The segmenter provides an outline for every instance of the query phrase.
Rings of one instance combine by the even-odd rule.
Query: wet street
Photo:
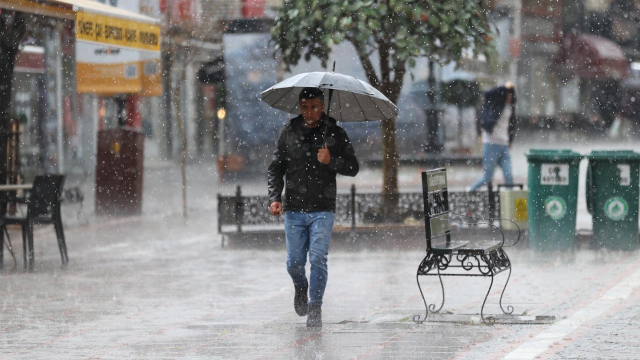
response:
[[[348,247],[336,245],[329,258],[329,280],[323,307],[324,327],[320,330],[306,329],[305,319],[296,315],[292,306],[294,290],[284,266],[285,256],[283,243],[270,249],[238,250],[222,247],[221,236],[217,234],[216,191],[232,193],[237,183],[219,184],[213,167],[206,163],[189,167],[189,218],[185,221],[182,216],[178,166],[148,161],[145,170],[145,196],[142,216],[102,218],[93,215],[92,181],[71,180],[69,185],[80,184],[87,197],[80,218],[76,218],[79,207],[75,204],[64,205],[66,232],[70,264],[62,269],[52,226],[35,229],[36,269],[31,273],[23,271],[19,229],[10,228],[18,266],[5,250],[5,266],[0,275],[1,306],[0,349],[1,359],[102,359],[121,358],[150,359],[376,359],[401,358],[432,359],[638,359],[640,351],[636,325],[640,319],[640,253],[585,250],[561,254],[536,254],[523,245],[508,251],[514,269],[502,303],[515,308],[513,317],[499,317],[496,326],[481,325],[479,311],[490,281],[483,278],[445,278],[446,300],[442,312],[419,326],[412,321],[414,315],[424,316],[424,305],[415,281],[415,272],[425,253],[420,250],[401,251],[385,250],[348,251]],[[497,275],[484,314],[500,315],[499,298],[507,273]],[[420,278],[429,304],[441,303],[441,289],[436,277]],[[453,168],[452,185],[462,187],[479,174],[478,168]],[[417,169],[401,170],[402,189],[414,189]],[[356,178],[362,188],[377,192],[376,184],[366,185],[368,179],[379,177],[375,170],[367,170]],[[243,182],[247,194],[264,194],[264,184]],[[526,167],[516,159],[516,180],[526,180]],[[591,219],[581,207],[583,200],[579,200],[578,227]],[[338,178],[341,192],[349,188],[344,178]],[[386,238],[386,249],[393,249],[394,238]],[[513,156],[518,160],[526,149],[520,147]]]
[[[27,274],[7,260],[0,279],[3,296],[0,353],[3,359],[62,358],[133,358],[148,359],[201,358],[380,359],[393,358],[526,359],[539,358],[576,359],[636,359],[640,353],[640,342],[636,335],[640,309],[640,272],[636,269],[640,254],[583,251],[573,254],[542,256],[521,248],[510,251],[514,269],[503,303],[514,306],[516,315],[493,326],[480,325],[478,312],[490,281],[476,278],[445,278],[446,302],[442,314],[419,326],[412,322],[413,315],[425,313],[415,281],[415,270],[424,255],[420,252],[382,251],[354,252],[343,251],[330,254],[330,277],[323,309],[325,327],[318,331],[305,328],[304,318],[296,316],[292,308],[293,288],[284,267],[285,253],[281,250],[231,250],[221,248],[212,212],[191,216],[187,223],[177,216],[143,217],[127,221],[116,220],[76,227],[67,231],[70,265],[62,270],[53,232],[43,229],[36,233],[36,271]],[[507,277],[499,274],[485,310],[489,314],[499,314],[500,285]],[[421,279],[429,303],[440,302],[440,289],[436,278]],[[532,321],[537,316],[555,316],[541,322]]]
[[[0,0],[0,245],[0,360],[81,359],[276,359],[633,360],[640,360],[640,25],[640,0],[493,1],[177,0]],[[306,304],[301,261],[305,259],[310,304]]]

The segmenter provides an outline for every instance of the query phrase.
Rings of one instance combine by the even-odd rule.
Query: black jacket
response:
[[[478,119],[479,127],[491,134],[505,106],[507,93],[508,89],[503,86],[499,86],[484,93],[484,100]],[[509,141],[510,145],[513,141],[515,134],[516,127],[515,106],[516,100],[515,91],[512,98],[511,107],[512,112],[510,117],[508,127]]]
[[[270,204],[274,202],[282,202],[281,196],[285,183],[283,177],[287,176],[284,206],[284,211],[301,211],[305,212],[328,211],[335,211],[336,187],[336,174],[355,176],[360,169],[351,143],[345,131],[337,125],[335,119],[323,115],[320,131],[324,134],[324,130],[327,125],[327,141],[331,157],[330,163],[326,166],[317,160],[317,152],[323,145],[322,138],[311,145],[311,149],[304,149],[301,139],[304,138],[302,124],[303,120],[302,116],[296,117],[281,131],[273,160],[268,168],[268,187]]]

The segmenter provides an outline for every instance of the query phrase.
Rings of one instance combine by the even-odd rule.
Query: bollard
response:
[[[488,211],[489,219],[495,219],[496,217],[496,210],[495,193],[493,189],[493,185],[491,181],[487,183],[488,195],[488,207],[489,207]]]
[[[356,188],[355,184],[352,184],[351,189],[351,225],[352,231],[355,231],[356,225]]]
[[[236,190],[235,199],[235,220],[238,232],[242,232],[243,219],[244,215],[244,203],[242,195],[241,187],[242,186],[238,185]]]
[[[218,222],[217,227],[219,235],[221,232],[222,234],[222,220],[221,222],[222,216],[222,197],[220,193],[218,193],[217,196],[218,201],[217,205],[217,209],[218,217],[217,216]]]

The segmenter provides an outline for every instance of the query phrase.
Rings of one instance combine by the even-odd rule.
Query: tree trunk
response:
[[[9,126],[11,115],[12,91],[12,82],[16,57],[19,49],[19,44],[26,31],[26,14],[2,9],[0,17],[0,184],[6,184],[7,180],[7,153]]]
[[[381,127],[382,143],[383,147],[382,152],[383,187],[382,192],[382,213],[386,222],[400,222],[401,220],[399,205],[399,188],[398,181],[399,157],[396,139],[396,118],[381,121]],[[389,100],[396,104],[402,87],[402,80],[404,73],[404,68],[396,65],[394,66],[381,66],[383,82],[381,92],[387,96]],[[391,78],[389,73],[393,67],[394,79]],[[382,63],[388,63],[385,59]],[[383,59],[389,58],[385,56]]]
[[[15,62],[15,53],[8,52],[4,47],[0,47],[0,52],[3,52],[0,56],[0,184],[5,184],[7,181],[8,164],[7,163],[7,152],[9,133],[9,125],[11,117],[12,87],[13,70]]]
[[[396,142],[396,119],[390,119],[381,121],[382,149],[382,160],[383,182],[381,211],[385,221],[393,222],[401,220],[399,214],[398,162],[399,158]],[[380,64],[380,77],[377,76],[368,54],[360,43],[352,38],[351,42],[356,49],[369,83],[385,95],[392,103],[396,104],[402,87],[405,70],[405,63],[393,58],[391,45],[383,41],[379,44]],[[394,73],[393,80],[390,72]]]
[[[398,180],[398,153],[396,143],[396,126],[395,119],[381,121],[383,152],[382,166],[383,174],[382,207],[383,216],[385,220],[395,222],[400,220],[398,208],[399,197]]]

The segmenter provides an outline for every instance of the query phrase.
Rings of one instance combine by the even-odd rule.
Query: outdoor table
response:
[[[5,198],[4,192],[25,190],[30,190],[33,186],[33,184],[11,184],[7,185],[0,185],[0,192],[4,193],[0,196],[0,198],[4,200]],[[15,214],[16,210],[16,204],[11,202],[9,208],[10,206],[9,213],[11,214]],[[7,209],[2,209],[2,214],[4,214],[6,210]]]
[[[7,199],[6,198],[4,193],[7,192],[11,191],[30,190],[33,186],[33,184],[10,184],[8,185],[0,185],[0,192],[4,192],[0,195],[1,200]],[[16,212],[15,203],[11,203],[9,212],[10,214],[14,214]],[[4,215],[4,213],[5,209],[2,209]],[[8,202],[10,201],[6,201],[4,202]]]
[[[0,185],[0,191],[10,191],[27,190],[31,189],[33,185],[31,184],[12,184],[8,185]]]

